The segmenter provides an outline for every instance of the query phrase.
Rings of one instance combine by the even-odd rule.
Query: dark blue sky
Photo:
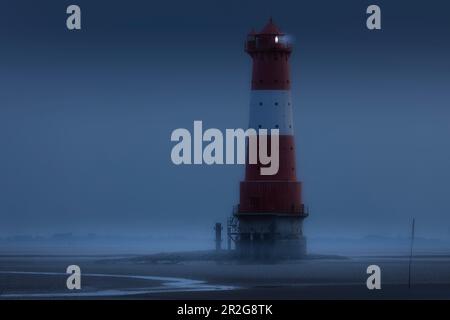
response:
[[[69,232],[131,234],[179,234],[193,231],[208,234],[216,220],[224,220],[238,200],[238,183],[243,177],[243,166],[175,166],[170,161],[171,131],[180,127],[191,128],[193,120],[203,120],[205,127],[230,128],[247,126],[251,59],[243,52],[243,40],[252,26],[260,30],[271,15],[281,29],[295,37],[295,50],[291,60],[299,179],[304,182],[304,199],[312,210],[305,227],[307,235],[355,236],[369,234],[406,235],[411,217],[416,216],[419,233],[426,236],[448,236],[450,232],[450,89],[449,1],[135,1],[0,1],[0,234]],[[82,8],[82,31],[70,33],[65,27],[65,8],[74,2]],[[382,31],[371,32],[365,28],[365,9],[370,4],[379,4],[382,10]]]

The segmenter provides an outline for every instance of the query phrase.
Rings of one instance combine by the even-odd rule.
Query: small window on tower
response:
[[[275,128],[279,128],[279,127],[278,123],[276,126],[275,124]]]
[[[259,102],[259,105],[262,106],[263,104],[263,102]]]
[[[278,106],[278,102],[273,103],[276,105],[274,106]]]
[[[261,129],[263,127],[260,125],[258,125],[258,128]]]

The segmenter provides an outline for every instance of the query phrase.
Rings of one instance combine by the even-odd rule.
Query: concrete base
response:
[[[236,243],[236,248],[241,258],[258,259],[297,259],[305,256],[307,252],[306,247],[306,239],[302,233],[303,216],[297,215],[269,214],[236,214],[239,222],[238,231],[238,235]]]

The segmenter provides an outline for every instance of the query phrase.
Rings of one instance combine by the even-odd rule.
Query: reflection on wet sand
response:
[[[132,275],[104,274],[84,274],[83,277],[98,277],[113,278],[134,279],[148,281],[156,281],[160,285],[149,287],[145,286],[137,288],[131,288],[85,291],[58,292],[24,293],[8,293],[0,295],[1,298],[58,298],[81,297],[106,297],[121,296],[169,292],[184,292],[217,291],[232,290],[237,288],[233,286],[217,285],[208,284],[204,281],[194,280],[182,278],[154,276]],[[8,271],[0,271],[0,274],[23,275],[59,276],[68,276],[64,273],[48,272],[30,272]]]

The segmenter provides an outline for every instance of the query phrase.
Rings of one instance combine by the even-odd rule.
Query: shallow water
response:
[[[221,291],[237,289],[235,286],[215,285],[209,284],[204,281],[183,278],[154,276],[134,275],[102,274],[83,274],[84,277],[97,277],[114,278],[135,279],[147,281],[158,281],[162,284],[158,286],[148,287],[101,290],[85,292],[74,291],[68,292],[49,292],[17,293],[9,293],[0,295],[0,298],[58,298],[81,297],[108,297],[134,295],[168,292],[188,292],[211,291]],[[0,274],[23,275],[65,276],[69,275],[65,273],[49,272],[31,272],[9,271],[0,271]]]

